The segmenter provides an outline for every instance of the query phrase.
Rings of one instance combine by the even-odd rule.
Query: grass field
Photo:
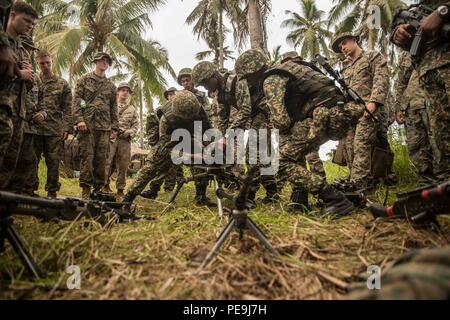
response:
[[[236,232],[228,239],[218,255],[207,268],[198,272],[198,267],[227,221],[209,208],[196,206],[192,203],[195,192],[193,184],[183,188],[174,207],[164,211],[169,195],[164,193],[155,201],[138,198],[136,210],[147,218],[135,222],[118,224],[113,221],[103,226],[95,222],[84,220],[72,222],[42,223],[33,218],[17,217],[15,223],[37,261],[48,272],[45,279],[33,281],[24,272],[20,262],[8,244],[6,252],[0,255],[0,298],[7,299],[235,299],[335,299],[344,298],[349,289],[363,275],[367,275],[367,266],[375,264],[383,269],[394,259],[410,249],[441,246],[449,243],[450,220],[448,216],[440,216],[441,232],[415,229],[405,221],[375,219],[364,209],[342,218],[323,217],[317,210],[302,215],[285,212],[282,203],[287,202],[290,191],[287,187],[283,193],[281,202],[273,205],[263,205],[259,201],[257,208],[249,214],[265,232],[274,246],[282,253],[282,257],[274,258],[253,237],[246,233],[241,241]],[[399,178],[399,184],[394,190],[407,190],[415,185],[416,178],[402,146],[395,146],[396,152],[395,169]],[[69,290],[66,284],[69,275],[65,269],[71,265],[79,265],[81,272],[81,289]],[[78,196],[80,192],[77,179],[62,179],[61,196]],[[347,175],[346,170],[326,162],[326,170],[330,180]],[[374,200],[383,201],[385,189],[381,188],[370,197]],[[392,190],[388,201],[393,202],[395,196]],[[40,170],[41,182],[45,176],[45,170]],[[208,194],[213,197],[211,187]]]

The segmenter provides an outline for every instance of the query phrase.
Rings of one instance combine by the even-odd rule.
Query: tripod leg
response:
[[[177,182],[177,186],[172,195],[169,201],[169,204],[173,203],[173,202],[176,198],[181,189],[185,183],[185,180],[182,181],[178,183]]]
[[[249,229],[259,240],[271,253],[277,256],[279,255],[279,254],[276,249],[272,246],[263,232],[259,228],[251,219],[247,217],[246,224]]]
[[[214,174],[213,178],[215,186],[215,188],[217,199],[217,204],[220,218],[221,217],[223,217],[223,211],[222,200],[217,194],[220,187],[219,188],[219,184],[217,180],[217,176],[215,175]]]
[[[220,235],[217,241],[202,263],[199,268],[200,269],[204,268],[212,259],[223,244],[226,239],[232,231],[235,224],[235,221],[232,217]]]
[[[22,262],[25,266],[31,273],[37,279],[45,277],[45,273],[37,264],[27,249],[23,241],[13,225],[10,224],[5,231],[6,237],[11,244],[14,250],[18,255]]]

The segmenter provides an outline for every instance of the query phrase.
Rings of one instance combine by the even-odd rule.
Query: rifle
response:
[[[71,221],[83,217],[100,220],[108,213],[115,214],[120,222],[127,220],[136,220],[137,216],[132,212],[125,210],[127,203],[117,202],[113,199],[104,195],[94,194],[97,199],[104,197],[113,201],[91,200],[82,200],[75,198],[70,198],[52,199],[19,195],[14,193],[4,191],[0,191],[0,252],[5,250],[4,243],[5,239],[8,240],[26,268],[36,278],[41,278],[45,277],[45,273],[37,264],[29,252],[24,242],[15,228],[13,222],[12,215],[22,215],[35,217],[44,221],[59,220]]]
[[[410,221],[417,226],[425,226],[434,225],[439,228],[439,225],[436,219],[436,215],[446,214],[450,214],[450,181],[440,185],[432,185],[420,188],[410,191],[397,194],[397,199],[392,207],[385,207],[376,203],[370,203],[368,207],[374,217],[404,218]]]
[[[393,21],[393,30],[395,30],[399,25],[404,24],[409,24],[410,26],[408,32],[412,35],[415,37],[400,48],[408,50],[413,58],[421,54],[422,54],[426,41],[423,37],[423,32],[421,28],[420,28],[422,21],[435,11],[426,5],[416,4],[411,6],[407,9],[398,9],[395,14]],[[450,40],[450,23],[444,23],[441,28],[441,38],[446,40]]]
[[[341,87],[350,99],[350,100],[355,102],[360,105],[364,106],[364,110],[369,114],[373,121],[377,122],[378,120],[368,109],[365,102],[357,92],[347,85],[347,84],[341,76],[338,71],[333,69],[331,65],[328,63],[326,58],[319,54],[315,56],[316,60],[322,67]]]

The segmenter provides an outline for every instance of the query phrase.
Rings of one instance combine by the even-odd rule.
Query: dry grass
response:
[[[446,217],[440,217],[442,228],[440,233],[424,230],[417,230],[404,221],[391,221],[375,220],[364,210],[350,216],[338,219],[322,218],[315,212],[305,215],[286,214],[280,204],[261,205],[251,212],[251,216],[266,233],[272,243],[283,255],[279,258],[272,257],[254,238],[247,233],[241,241],[236,233],[228,239],[216,258],[205,270],[197,271],[199,263],[213,245],[226,220],[220,218],[215,211],[192,205],[194,187],[188,184],[178,197],[176,207],[163,213],[169,195],[163,193],[158,201],[138,199],[138,212],[148,218],[131,223],[117,224],[113,221],[105,226],[91,221],[40,223],[33,218],[19,217],[15,218],[16,225],[38,262],[48,273],[47,278],[39,281],[31,281],[24,272],[20,262],[7,243],[7,252],[0,255],[0,298],[7,299],[31,298],[36,299],[335,299],[342,298],[350,284],[366,271],[368,265],[375,264],[385,267],[388,263],[409,249],[441,246],[449,243],[450,220]],[[66,283],[68,275],[65,271],[66,267],[73,264],[81,266],[81,290],[67,290]],[[63,179],[62,195],[76,195],[79,191],[76,180]],[[287,189],[283,196],[286,201],[288,194]],[[382,198],[380,191],[376,196]]]

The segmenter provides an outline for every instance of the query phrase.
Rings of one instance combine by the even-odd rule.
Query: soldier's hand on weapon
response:
[[[18,72],[20,72],[20,78],[25,81],[29,82],[33,82],[34,80],[34,74],[33,70],[27,69],[22,69]]]
[[[397,111],[395,116],[396,120],[396,122],[400,125],[405,123],[405,113],[402,111]]]
[[[427,40],[431,40],[435,39],[439,36],[440,30],[441,27],[444,22],[444,21],[437,10],[436,10],[422,21],[421,23],[421,27],[420,27],[427,39]]]
[[[410,41],[413,36],[408,32],[408,29],[411,28],[410,24],[406,23],[398,26],[394,33],[394,35],[393,39],[396,44],[400,46],[404,45],[409,41]]]
[[[111,139],[113,140],[117,138],[117,131],[113,129],[112,131],[111,129],[110,138]]]
[[[367,109],[372,115],[376,111],[377,107],[376,103],[372,102],[371,102],[367,104]],[[369,117],[370,115],[366,110],[364,113],[364,117]]]
[[[69,135],[69,132],[65,131],[62,133],[62,137],[61,137],[63,141],[67,140]]]
[[[0,46],[0,77],[10,79],[14,78],[14,72],[16,64],[13,56],[13,52],[9,47],[5,46]]]
[[[81,122],[77,124],[77,130],[83,133],[87,132],[87,126],[85,122]]]
[[[35,123],[39,124],[43,122],[45,118],[43,114],[41,112],[37,112],[32,115],[32,121]]]
[[[23,60],[19,62],[19,65],[21,69],[28,69],[32,71],[33,71],[33,66],[27,61]]]

